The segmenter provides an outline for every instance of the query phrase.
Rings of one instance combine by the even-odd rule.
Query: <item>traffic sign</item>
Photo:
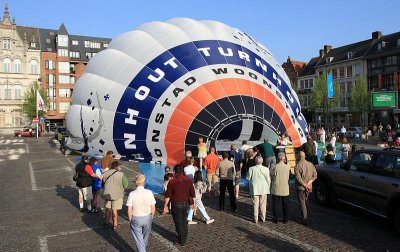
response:
[[[39,122],[39,118],[36,117],[32,119],[32,124],[37,124]]]
[[[45,118],[43,117],[40,118],[40,123],[43,123],[41,124],[45,123]]]

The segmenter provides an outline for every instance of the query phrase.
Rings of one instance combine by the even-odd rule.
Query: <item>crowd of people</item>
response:
[[[194,158],[191,151],[187,151],[182,161],[173,167],[166,166],[163,185],[164,197],[163,214],[171,214],[174,221],[178,237],[176,244],[183,247],[187,244],[188,225],[197,224],[195,217],[199,213],[204,224],[212,224],[215,220],[210,217],[202,200],[203,194],[211,198],[218,198],[219,211],[226,211],[225,194],[227,189],[229,196],[229,206],[232,213],[238,211],[236,202],[240,197],[240,181],[244,178],[248,180],[249,188],[248,194],[253,203],[253,214],[255,223],[266,221],[268,195],[272,194],[273,210],[273,223],[281,221],[286,224],[289,219],[288,197],[289,193],[289,178],[291,170],[286,161],[286,155],[278,147],[284,144],[290,144],[290,139],[286,134],[278,139],[278,144],[274,147],[266,138],[263,143],[256,146],[249,146],[245,140],[239,149],[232,143],[230,151],[223,152],[221,156],[217,153],[215,147],[210,147],[209,152]],[[75,167],[76,172],[75,179],[78,190],[79,209],[83,212],[94,213],[104,209],[104,228],[112,228],[117,231],[120,227],[118,220],[118,211],[122,209],[123,204],[124,192],[128,185],[128,180],[122,171],[119,161],[114,160],[112,151],[108,151],[100,161],[83,155],[80,162]],[[152,192],[144,187],[146,179],[144,175],[138,175],[135,179],[136,189],[130,193],[126,203],[130,225],[130,229],[138,251],[146,251],[147,246],[155,211],[156,202]],[[302,222],[307,226],[308,220],[306,203],[308,195],[312,190],[312,183],[316,178],[316,170],[314,165],[307,160],[305,152],[300,152],[300,159],[295,169],[297,196],[303,217]],[[204,152],[204,139],[199,139],[199,153]],[[282,207],[282,215],[278,212]]]

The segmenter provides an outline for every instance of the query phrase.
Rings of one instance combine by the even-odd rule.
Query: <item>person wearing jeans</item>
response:
[[[203,217],[203,220],[207,223],[205,224],[210,224],[215,221],[209,217],[202,202],[202,194],[208,189],[204,181],[203,183],[202,176],[202,172],[203,171],[199,170],[195,172],[194,177],[194,185],[196,196],[194,200],[195,205],[196,205],[198,210],[202,213]],[[194,210],[190,207],[187,219],[188,220],[188,224],[198,224],[192,220]]]
[[[192,181],[183,174],[183,166],[177,165],[174,170],[175,170],[175,176],[169,181],[167,189],[165,193],[164,214],[169,213],[168,205],[171,200],[172,204],[172,214],[178,236],[176,244],[181,246],[185,246],[187,241],[188,229],[187,215],[188,213],[189,207],[194,208],[193,199],[196,197]]]
[[[149,237],[151,232],[152,222],[155,212],[155,206],[156,202],[152,192],[150,190],[144,189],[145,181],[145,175],[137,175],[135,181],[137,187],[136,190],[130,193],[126,204],[128,208],[128,217],[130,224],[131,231],[136,245],[137,251],[141,252],[145,252],[148,242]]]

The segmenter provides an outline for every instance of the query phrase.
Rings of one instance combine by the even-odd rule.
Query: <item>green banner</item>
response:
[[[397,108],[397,97],[396,92],[375,92],[377,93],[372,93],[372,108]]]

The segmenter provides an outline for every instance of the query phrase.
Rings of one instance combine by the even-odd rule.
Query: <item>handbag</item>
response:
[[[79,177],[78,173],[75,173],[73,176],[72,180],[75,182],[77,182]]]

